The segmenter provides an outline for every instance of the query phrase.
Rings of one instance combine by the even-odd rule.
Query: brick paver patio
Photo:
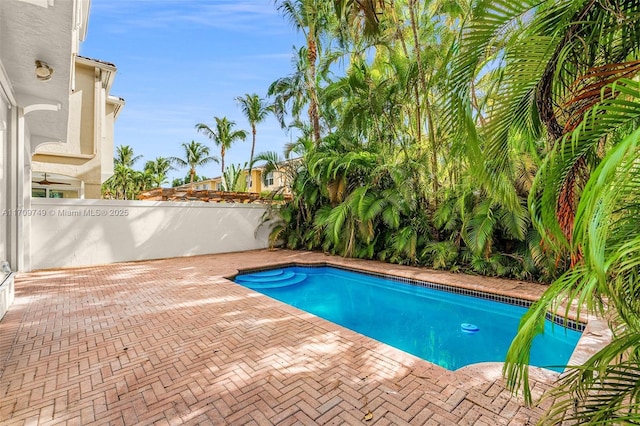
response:
[[[444,369],[246,289],[225,279],[241,269],[281,262],[334,262],[414,275],[425,270],[341,259],[317,253],[263,250],[259,251],[129,263],[75,269],[42,271],[19,275],[16,284],[16,301],[0,324],[0,423],[4,425],[41,424],[121,425],[154,424],[311,425],[315,424],[520,425],[535,423],[542,413],[541,408],[526,408],[503,387],[499,365],[482,365],[453,372]],[[535,396],[549,387],[549,377],[542,375],[534,384]],[[513,291],[521,287],[521,282],[485,280]],[[464,276],[430,272],[445,281],[465,281]],[[533,286],[532,296],[542,290]]]

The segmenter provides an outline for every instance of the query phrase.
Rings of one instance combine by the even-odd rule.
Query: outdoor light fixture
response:
[[[35,73],[38,80],[43,81],[47,81],[51,79],[54,71],[47,63],[36,59],[35,64]]]

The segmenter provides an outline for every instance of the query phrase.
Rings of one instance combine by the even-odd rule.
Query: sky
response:
[[[225,117],[236,122],[236,129],[244,129],[249,133],[245,142],[237,141],[225,155],[225,164],[243,164],[249,160],[251,144],[250,126],[235,99],[247,93],[256,93],[264,99],[272,82],[291,73],[294,47],[303,45],[303,37],[277,10],[272,0],[91,0],[87,37],[80,47],[80,55],[116,64],[117,71],[110,95],[123,98],[126,103],[115,124],[114,146],[129,145],[142,159],[133,166],[141,170],[145,162],[159,157],[183,157],[180,143],[187,143],[193,140],[206,144],[213,155],[220,156],[219,150],[211,140],[195,130],[196,123],[204,123],[214,128],[214,117]],[[284,146],[291,137],[271,115],[257,127],[256,152],[275,151],[282,155]],[[211,163],[197,170],[199,176],[214,177],[220,175],[220,165]],[[183,177],[188,173],[186,168],[170,172],[169,178]]]

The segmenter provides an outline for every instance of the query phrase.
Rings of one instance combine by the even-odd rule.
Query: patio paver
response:
[[[526,287],[533,298],[544,289],[511,281],[474,278],[365,261],[354,261],[317,253],[261,250],[257,251],[127,263],[83,268],[40,271],[20,275],[16,281],[16,301],[0,324],[0,419],[2,425],[51,424],[113,425],[158,424],[307,425],[311,424],[440,425],[523,425],[535,423],[543,411],[538,407],[528,408],[504,389],[497,365],[481,365],[452,372],[225,280],[243,268],[257,268],[274,263],[301,262],[332,262],[411,276],[433,275],[437,281],[474,286],[478,281],[517,294]],[[549,388],[555,374],[547,374],[533,381],[536,396]]]

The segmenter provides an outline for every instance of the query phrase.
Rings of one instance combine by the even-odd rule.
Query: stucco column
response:
[[[7,217],[7,234],[6,238],[8,262],[13,270],[19,270],[22,265],[21,257],[22,251],[21,238],[19,230],[17,212],[21,207],[19,194],[22,194],[21,188],[23,184],[21,177],[24,161],[24,119],[20,108],[15,106],[9,110],[8,119],[9,125],[8,138],[7,157],[5,162],[6,172],[6,188],[7,192],[6,199],[7,212],[9,213]]]
[[[7,158],[5,158],[6,195],[7,223],[7,234],[6,238],[8,262],[14,271],[30,271],[30,218],[27,214],[31,204],[30,192],[31,184],[30,151],[25,130],[25,117],[23,108],[15,106],[9,110],[9,124]]]

